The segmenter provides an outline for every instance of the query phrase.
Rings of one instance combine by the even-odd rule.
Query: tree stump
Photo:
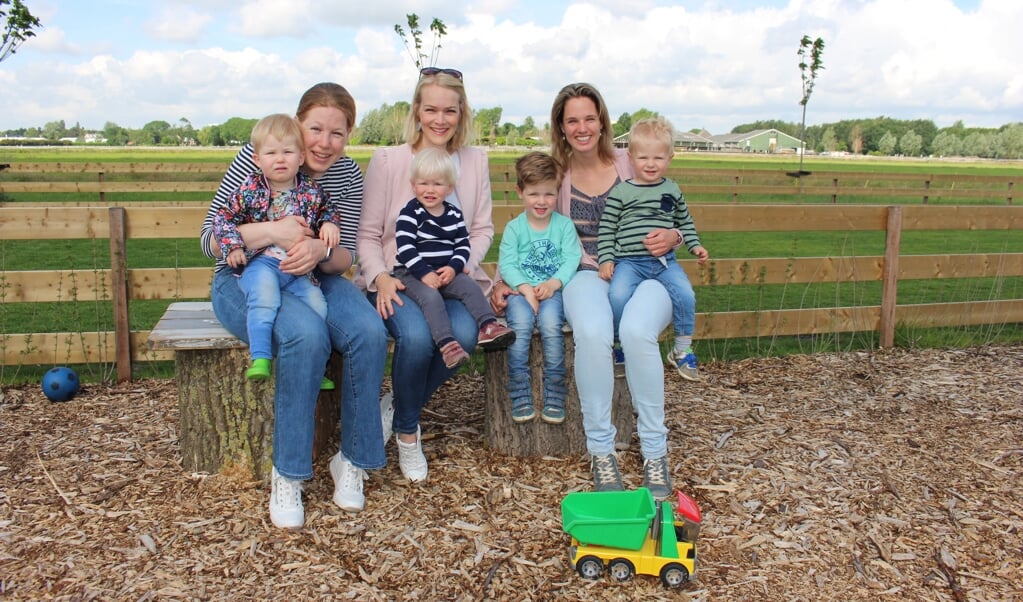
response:
[[[274,378],[264,381],[249,381],[243,376],[250,363],[246,348],[224,349],[177,349],[175,355],[175,369],[179,400],[179,445],[185,470],[214,473],[230,467],[238,467],[250,470],[255,478],[266,481],[270,478],[272,466],[274,399]],[[337,438],[340,403],[337,391],[321,391],[315,413],[314,459],[327,451]],[[334,352],[328,364],[327,375],[340,383],[341,357]]]
[[[565,405],[566,419],[561,425],[546,424],[540,417],[543,396],[542,389],[543,361],[540,334],[534,334],[530,349],[533,398],[537,406],[537,418],[527,423],[515,423],[511,417],[511,403],[506,390],[508,376],[507,351],[485,351],[485,441],[490,449],[513,456],[566,456],[587,454],[586,442],[577,390],[573,374],[574,356],[574,344],[571,332],[565,332],[566,391]],[[627,449],[635,427],[635,416],[625,378],[615,378],[612,406],[612,419],[617,430],[616,449]]]

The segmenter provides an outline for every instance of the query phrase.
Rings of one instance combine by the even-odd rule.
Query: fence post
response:
[[[102,185],[105,181],[105,173],[101,171],[98,174],[98,181],[100,185],[99,202],[101,206],[105,205],[106,201],[105,196],[105,192]]]
[[[928,191],[932,180],[928,179],[924,181],[924,189],[923,204],[927,204],[929,199]]]
[[[894,346],[894,335],[896,314],[899,254],[901,240],[902,220],[902,208],[898,206],[889,206],[888,210],[886,228],[886,239],[882,277],[882,295],[880,317],[880,347],[885,348]]]
[[[1013,182],[1009,180],[1008,184],[1007,197],[1007,201],[1008,205],[1012,205],[1013,199]]]
[[[126,213],[124,207],[112,207],[108,209],[112,292],[115,330],[115,347],[118,382],[131,380],[132,371],[130,342],[131,336],[128,312],[128,293],[125,236],[126,232],[125,223]]]

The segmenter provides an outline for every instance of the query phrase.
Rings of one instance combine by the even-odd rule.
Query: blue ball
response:
[[[56,402],[64,402],[70,400],[78,391],[80,385],[78,375],[73,369],[66,367],[58,367],[47,371],[42,380],[42,389],[45,396],[50,400]]]

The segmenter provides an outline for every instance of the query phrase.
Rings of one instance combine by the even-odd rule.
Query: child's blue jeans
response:
[[[508,326],[516,332],[516,339],[508,348],[508,378],[507,391],[512,402],[532,398],[531,374],[529,368],[530,347],[534,326],[538,327],[541,337],[544,362],[543,387],[544,404],[563,408],[566,393],[565,374],[564,339],[563,328],[566,320],[560,289],[550,298],[540,302],[539,314],[535,314],[526,299],[519,295],[509,295],[505,314]]]
[[[251,359],[272,359],[272,330],[281,302],[281,291],[286,290],[303,301],[321,317],[325,319],[327,314],[327,304],[322,292],[308,274],[298,276],[285,273],[279,269],[280,260],[263,253],[252,258],[246,266],[238,279],[239,288],[245,293],[248,310],[247,315],[247,328]]]
[[[674,254],[668,254],[662,257],[644,256],[630,256],[617,259],[608,294],[613,314],[615,341],[619,340],[619,327],[624,307],[634,293],[636,288],[643,280],[652,279],[662,284],[672,299],[672,319],[675,336],[692,336],[695,331],[695,320],[696,302],[694,290],[685,272],[677,262]]]

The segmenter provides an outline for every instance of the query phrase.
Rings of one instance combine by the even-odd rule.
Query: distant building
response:
[[[798,139],[773,128],[759,130],[738,134],[727,134],[711,135],[705,129],[697,133],[685,132],[676,132],[674,139],[675,150],[692,151],[753,152],[762,153],[798,153],[802,142]],[[625,133],[615,138],[613,143],[617,147],[624,148],[628,146],[629,134]]]
[[[776,129],[771,128],[751,131],[739,134],[725,134],[711,136],[716,150],[738,152],[776,153],[797,153],[801,147],[801,141],[797,138],[784,133]]]

